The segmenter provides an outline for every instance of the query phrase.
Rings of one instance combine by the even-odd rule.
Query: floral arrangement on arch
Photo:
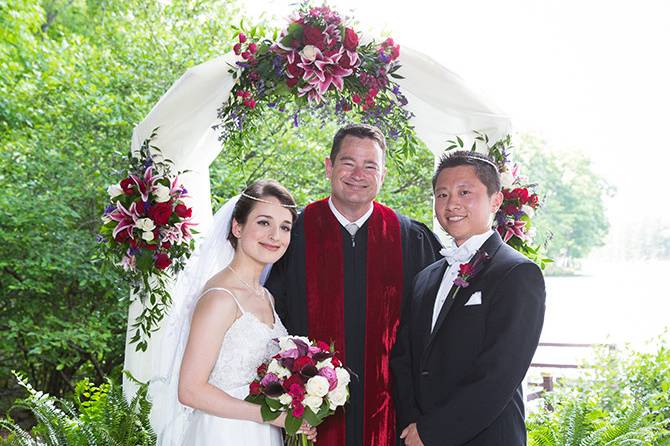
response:
[[[146,350],[148,339],[171,304],[171,298],[167,288],[171,277],[183,269],[194,248],[193,234],[197,232],[192,229],[196,224],[191,221],[192,210],[184,201],[189,197],[187,190],[180,184],[178,175],[173,175],[171,169],[172,162],[162,157],[158,148],[149,144],[156,134],[156,130],[144,141],[138,153],[130,153],[128,170],[119,182],[108,187],[109,202],[101,217],[103,222],[97,239],[102,249],[103,257],[124,271],[124,276],[132,286],[134,294],[141,298],[144,308],[132,326],[135,332],[130,342],[137,343],[136,350]]]
[[[260,365],[257,370],[257,377],[249,384],[249,394],[245,400],[261,406],[261,413],[264,421],[274,420],[284,411],[287,416],[285,424],[288,445],[311,445],[304,434],[296,435],[304,420],[312,426],[317,426],[348,401],[349,393],[350,374],[337,356],[333,345],[322,341],[310,341],[307,337],[285,336],[277,339],[280,351],[268,361]]]
[[[400,48],[390,37],[382,42],[362,42],[359,33],[335,11],[326,6],[314,7],[304,2],[288,25],[275,41],[257,37],[249,33],[239,32],[232,48],[239,59],[230,71],[237,80],[227,101],[218,111],[222,139],[238,136],[248,128],[252,128],[261,123],[262,109],[267,108],[286,113],[294,126],[298,126],[300,113],[306,111],[316,115],[329,108],[342,121],[355,119],[347,115],[356,114],[355,120],[378,126],[389,139],[399,141],[402,147],[408,149],[417,142],[413,129],[407,122],[413,115],[405,108],[407,101],[395,80],[403,77],[398,76]]]
[[[537,184],[531,183],[527,177],[523,176],[519,165],[511,161],[512,137],[507,135],[491,145],[488,135],[475,131],[475,136],[471,151],[479,150],[479,145],[483,145],[496,164],[500,173],[503,198],[502,204],[495,216],[493,225],[505,242],[535,262],[543,268],[553,261],[542,255],[542,245],[532,245],[535,234],[533,219],[537,210],[542,206],[540,196],[536,191]],[[465,144],[462,139],[457,137],[456,141],[448,141],[449,145],[446,150],[463,149]]]

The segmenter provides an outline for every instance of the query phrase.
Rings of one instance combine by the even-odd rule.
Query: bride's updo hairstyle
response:
[[[288,190],[275,180],[259,180],[248,186],[242,193],[233,210],[232,218],[240,224],[244,226],[249,215],[256,204],[265,200],[270,197],[276,198],[291,214],[293,223],[297,217],[297,208],[294,199]],[[236,249],[238,240],[234,235],[232,231],[232,221],[227,238],[230,242],[232,246]]]

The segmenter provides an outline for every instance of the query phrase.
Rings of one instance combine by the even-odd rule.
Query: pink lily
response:
[[[165,242],[169,242],[174,245],[177,245],[182,243],[184,239],[181,229],[176,227],[173,227],[168,229],[161,229],[161,239]]]
[[[335,43],[341,40],[341,34],[338,27],[333,24],[329,24],[323,32],[325,36],[325,40],[326,48],[330,48]]]
[[[127,210],[120,202],[116,202],[116,209],[108,214],[108,216],[111,220],[119,222],[113,231],[113,237],[115,237],[124,230],[132,229],[134,227],[135,223],[140,216],[137,211],[135,202],[133,202]],[[132,230],[130,233],[132,239]]]
[[[183,241],[189,242],[192,238],[192,234],[190,228],[199,225],[196,223],[194,223],[189,220],[186,220],[175,224],[175,227],[179,229],[181,232],[183,237]]]
[[[169,190],[170,195],[176,198],[189,198],[191,197],[187,194],[182,194],[182,187],[179,183],[179,176],[176,176],[172,182],[170,186],[170,192]]]
[[[326,56],[316,47],[314,60],[310,60],[301,55],[301,63],[296,64],[300,67],[304,69],[303,79],[307,82],[307,85],[299,89],[299,95],[303,96],[307,93],[309,102],[321,102],[323,95],[333,84],[339,92],[343,89],[343,78],[353,74],[352,68],[343,68],[338,64],[340,59],[344,53],[343,47],[336,53],[331,56]]]
[[[150,165],[145,171],[143,180],[134,175],[130,175],[130,177],[137,186],[142,198],[144,202],[148,201],[149,192],[151,191],[155,182],[160,178],[157,176],[153,176],[153,169]]]
[[[522,240],[526,240],[527,237],[523,229],[526,223],[526,222],[519,220],[514,221],[510,221],[506,222],[503,228],[504,232],[503,240],[506,242],[514,236],[518,237]]]

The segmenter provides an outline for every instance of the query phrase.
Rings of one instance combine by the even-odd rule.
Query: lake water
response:
[[[584,264],[582,273],[578,276],[546,277],[547,306],[541,343],[612,344],[619,348],[627,344],[637,350],[649,350],[654,348],[654,341],[664,335],[670,337],[665,327],[670,327],[670,261],[640,261],[627,263],[590,260]],[[553,347],[541,346],[535,356],[533,363],[556,364],[577,364],[593,355],[591,348],[573,347]],[[574,374],[576,370],[533,367],[529,374],[536,382],[540,372],[549,372],[555,376]]]

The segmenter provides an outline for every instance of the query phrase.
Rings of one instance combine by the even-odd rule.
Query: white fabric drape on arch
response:
[[[164,156],[174,161],[177,170],[191,170],[180,178],[192,197],[193,219],[199,223],[198,230],[202,234],[211,223],[212,211],[210,195],[209,166],[223,148],[212,128],[217,121],[217,110],[227,99],[235,82],[229,70],[237,59],[233,52],[191,68],[168,90],[142,122],[134,129],[131,149],[137,150],[145,138],[149,136],[154,128],[159,128],[154,144],[161,149]],[[428,56],[406,47],[402,47],[400,61],[402,66],[398,73],[406,78],[397,81],[409,102],[408,107],[415,115],[412,121],[418,135],[437,158],[442,153],[448,140],[459,136],[467,141],[472,140],[473,130],[485,132],[494,140],[510,131],[511,123],[508,117],[478,96],[457,76]],[[126,344],[124,368],[140,381],[148,381],[154,366],[155,346],[161,335],[159,331],[153,334],[146,352],[136,352],[134,344]],[[136,392],[136,385],[124,377],[124,392],[129,399]],[[140,305],[136,302],[129,307],[129,325],[140,312]],[[127,340],[133,335],[129,330]]]

